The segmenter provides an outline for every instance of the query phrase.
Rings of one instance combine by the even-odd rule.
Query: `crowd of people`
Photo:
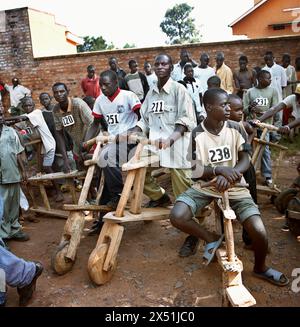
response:
[[[32,296],[37,278],[42,274],[43,266],[38,262],[28,262],[11,254],[6,241],[28,241],[31,237],[22,230],[20,222],[20,200],[29,175],[28,161],[32,160],[36,150],[33,146],[25,144],[35,139],[42,139],[42,167],[44,173],[85,169],[83,163],[94,150],[84,146],[85,142],[101,133],[116,136],[116,141],[103,147],[98,162],[98,168],[91,187],[89,201],[95,201],[95,191],[100,181],[100,174],[104,174],[104,190],[99,201],[115,211],[124,185],[120,167],[134,155],[136,144],[128,143],[128,135],[146,135],[156,146],[149,147],[148,152],[158,153],[161,167],[169,168],[175,204],[170,214],[171,224],[188,235],[179,251],[179,256],[186,257],[195,253],[200,239],[204,240],[206,244],[203,257],[208,265],[213,259],[215,252],[224,238],[205,229],[196,216],[218,195],[228,189],[230,203],[243,227],[243,240],[254,252],[254,275],[280,286],[286,286],[289,281],[284,274],[267,265],[268,241],[266,232],[257,203],[255,171],[250,162],[251,154],[251,144],[256,132],[253,128],[253,124],[264,121],[279,127],[278,133],[266,135],[266,141],[278,142],[281,134],[287,134],[300,124],[300,58],[296,58],[295,67],[291,65],[290,54],[284,54],[280,63],[276,61],[272,52],[268,50],[264,56],[265,66],[249,68],[248,56],[242,55],[239,59],[239,69],[233,72],[225,63],[225,54],[217,51],[214,67],[209,66],[211,57],[206,53],[199,54],[200,64],[196,62],[186,49],[181,49],[179,62],[173,65],[173,59],[167,54],[157,55],[152,63],[147,61],[143,64],[144,72],[139,71],[138,61],[132,58],[128,63],[129,73],[119,67],[117,58],[111,57],[108,61],[108,68],[97,76],[94,64],[87,66],[87,76],[81,80],[82,98],[70,96],[68,86],[62,81],[54,82],[51,92],[47,90],[39,95],[39,105],[34,102],[29,89],[23,86],[18,78],[14,77],[11,86],[0,80],[0,93],[9,92],[10,106],[6,117],[0,100],[0,306],[5,304],[5,284],[17,287],[20,297],[20,305],[26,305]],[[149,199],[147,207],[163,207],[172,204],[171,198],[152,176],[153,167],[148,167],[143,192]],[[266,185],[272,186],[272,164],[270,150],[266,145],[261,161],[261,172]],[[103,213],[99,214],[88,235],[99,234],[102,226]],[[63,187],[58,182],[53,182],[56,202],[64,202]],[[244,187],[234,187],[235,183],[244,179],[250,184],[250,190]],[[215,186],[202,187],[200,183],[215,179]],[[257,129],[258,138],[262,131]],[[75,185],[80,189],[80,182]]]

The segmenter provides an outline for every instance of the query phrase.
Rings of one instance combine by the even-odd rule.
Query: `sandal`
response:
[[[285,286],[289,284],[289,279],[282,273],[272,268],[270,268],[265,271],[266,272],[259,273],[253,272],[253,275],[256,277],[270,281],[269,282],[278,286]]]

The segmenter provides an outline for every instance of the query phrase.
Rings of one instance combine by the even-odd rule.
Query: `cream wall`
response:
[[[43,57],[62,55],[73,54],[77,54],[76,46],[68,42],[65,35],[66,27],[62,25],[57,24],[53,15],[38,11],[28,8],[29,23],[30,27],[32,43],[33,53],[34,58]]]

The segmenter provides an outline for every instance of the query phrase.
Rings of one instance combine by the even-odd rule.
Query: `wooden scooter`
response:
[[[223,219],[225,239],[225,243],[226,247],[219,247],[216,253],[217,254],[218,262],[222,269],[223,291],[222,302],[223,306],[244,307],[252,306],[256,304],[256,301],[245,286],[243,285],[242,278],[243,265],[241,260],[235,255],[234,238],[232,220],[236,219],[235,212],[230,208],[228,191],[226,191],[222,194],[222,198],[215,200],[217,205],[215,208],[216,226],[220,226],[220,218],[219,209],[223,214]],[[202,187],[214,186],[216,179],[213,179],[212,181],[202,184]],[[247,187],[247,184],[234,184],[237,186]]]

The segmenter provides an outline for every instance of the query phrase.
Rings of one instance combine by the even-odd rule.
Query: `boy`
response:
[[[222,89],[211,89],[206,92],[203,99],[205,108],[207,112],[207,118],[193,130],[189,147],[188,158],[192,164],[194,185],[178,197],[170,215],[171,223],[179,229],[204,240],[206,244],[204,257],[208,265],[213,258],[216,250],[221,244],[223,237],[208,231],[194,221],[193,217],[197,211],[207,205],[216,197],[220,197],[220,193],[229,189],[230,205],[236,213],[239,220],[251,238],[255,257],[255,262],[253,272],[256,277],[264,279],[279,286],[285,286],[290,281],[283,274],[265,265],[268,243],[266,232],[258,209],[246,188],[230,186],[242,179],[242,174],[249,168],[249,156],[246,141],[247,137],[239,124],[228,120],[230,116],[230,108],[228,104],[228,94]],[[216,178],[216,183],[214,187],[201,187],[200,181],[207,181]]]
[[[132,59],[128,63],[130,71],[125,77],[125,81],[127,85],[129,90],[136,94],[140,101],[143,102],[145,97],[149,90],[149,87],[148,82],[146,76],[142,73],[138,71],[138,65],[136,60]]]
[[[229,119],[233,121],[238,122],[242,128],[248,135],[248,140],[247,142],[250,146],[254,137],[254,130],[252,126],[247,122],[243,121],[243,103],[241,99],[238,95],[232,94],[228,96],[228,103],[230,107],[230,115]],[[257,204],[256,176],[254,167],[250,161],[250,166],[243,174],[246,182],[249,186],[249,190],[252,198],[255,204]],[[243,227],[242,237],[244,242],[247,249],[251,249],[251,241],[247,233]]]
[[[197,121],[198,122],[202,121],[206,116],[206,113],[201,103],[202,99],[203,91],[200,84],[200,81],[194,78],[194,70],[192,64],[188,63],[184,66],[184,72],[185,76],[183,80],[184,81],[178,81],[180,82],[186,87],[193,100],[196,109],[196,113]]]
[[[215,75],[208,78],[207,83],[207,89],[216,88],[221,88],[221,79],[216,75]]]
[[[248,90],[244,97],[244,112],[247,119],[253,119],[255,116],[259,119],[265,112],[278,103],[278,94],[276,90],[270,86],[271,82],[271,75],[269,71],[262,70],[257,74],[258,81],[258,85]],[[266,186],[271,186],[273,182],[272,181],[272,171],[271,154],[269,146],[265,146],[265,149],[262,155],[262,162],[261,166],[262,174],[265,179]],[[270,136],[268,132],[265,138],[266,142],[270,140]],[[258,137],[260,137],[262,131],[258,129]],[[272,119],[269,119],[268,123],[272,123]]]

